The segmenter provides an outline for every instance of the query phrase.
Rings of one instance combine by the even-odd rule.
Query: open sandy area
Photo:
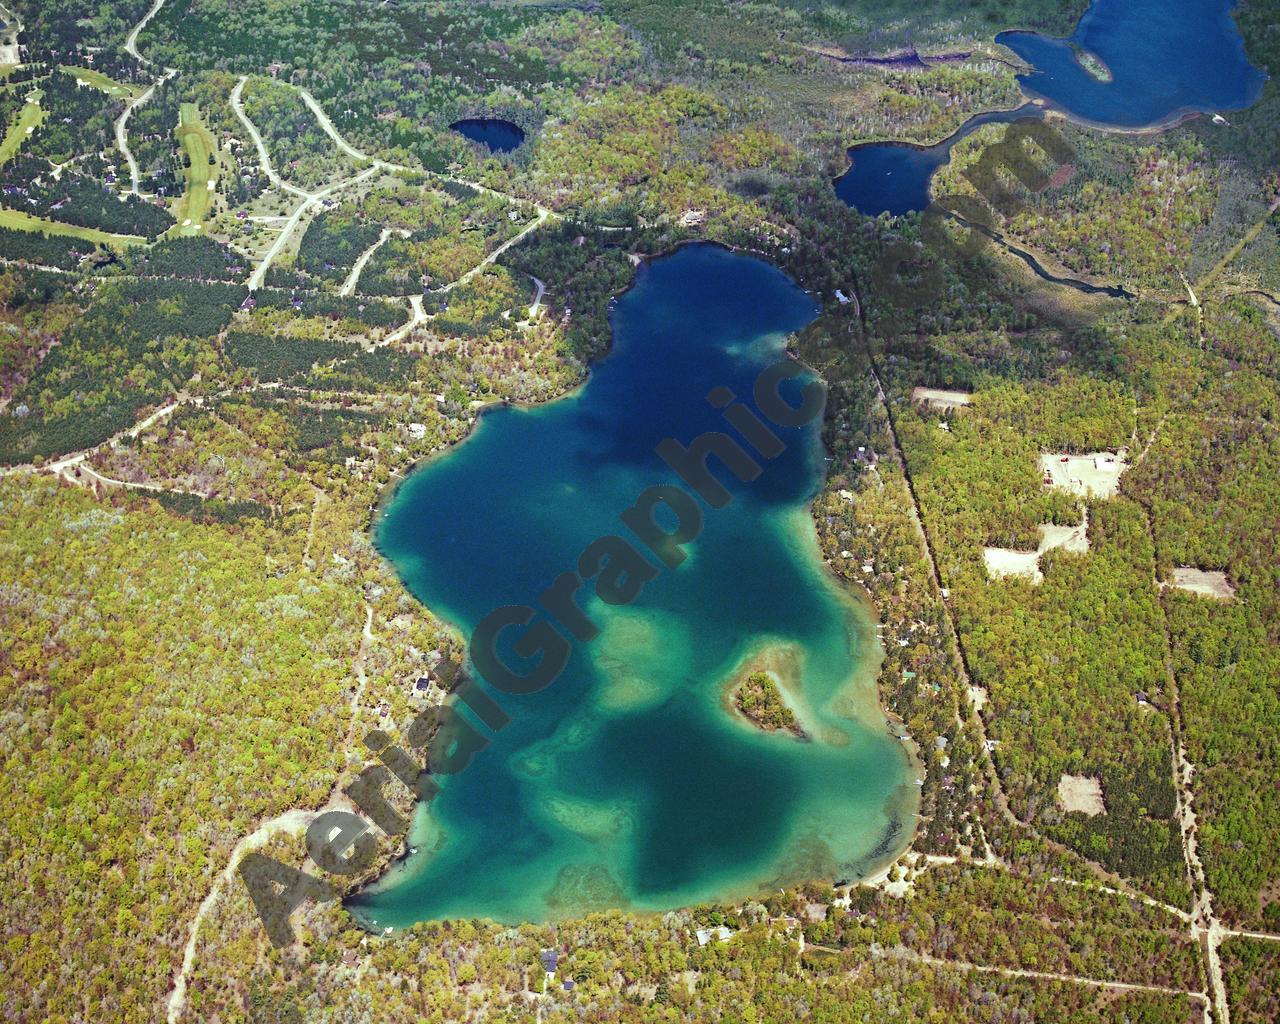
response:
[[[912,401],[918,403],[922,402],[935,409],[955,409],[971,404],[972,396],[966,392],[944,390],[920,387],[915,387],[912,391]]]
[[[1127,466],[1125,449],[1118,452],[1097,452],[1084,455],[1069,455],[1061,453],[1042,454],[1040,460],[1045,485],[1063,488],[1084,497],[1111,497],[1117,493],[1120,477]]]
[[[1192,567],[1175,567],[1173,582],[1162,586],[1173,586],[1200,595],[1226,601],[1234,600],[1235,591],[1223,571],[1203,570]]]
[[[989,575],[994,579],[1015,575],[1029,576],[1034,583],[1040,583],[1044,579],[1039,567],[1040,557],[1049,550],[1060,547],[1067,551],[1075,553],[1087,553],[1089,549],[1087,532],[1088,526],[1087,509],[1081,523],[1073,526],[1061,526],[1053,524],[1042,524],[1039,528],[1041,540],[1036,550],[1032,551],[987,547],[983,550],[984,560]]]
[[[1078,811],[1090,816],[1106,813],[1100,781],[1094,777],[1063,774],[1058,785],[1058,799],[1067,812]]]

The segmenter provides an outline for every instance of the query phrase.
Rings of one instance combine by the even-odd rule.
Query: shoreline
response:
[[[869,592],[856,581],[839,576],[823,558],[817,539],[816,501],[826,488],[826,463],[819,463],[813,492],[793,512],[808,524],[802,529],[791,529],[783,522],[779,535],[808,549],[797,556],[805,563],[814,558],[813,571],[832,587],[831,596],[845,607],[850,637],[870,656],[858,659],[830,702],[833,707],[852,707],[859,713],[850,716],[869,731],[880,732],[888,723],[890,735],[896,736],[879,678],[885,655],[878,636],[879,613]],[[813,321],[822,315],[822,304],[789,273],[765,253],[707,238],[686,238],[641,261],[631,281],[609,300],[610,345],[587,365],[583,378],[573,387],[553,397],[524,402],[495,399],[480,405],[465,437],[412,463],[382,495],[370,527],[374,548],[396,569],[395,563],[378,544],[378,524],[413,473],[438,458],[457,451],[477,435],[485,416],[494,410],[509,407],[530,410],[575,396],[589,383],[595,367],[615,351],[616,335],[613,318],[617,301],[640,283],[644,266],[675,255],[687,245],[707,245],[759,261],[783,274],[813,305]],[[887,798],[884,807],[889,824],[866,859],[874,863],[896,861],[914,842],[919,805],[918,791],[909,784],[910,772],[919,773],[918,749],[913,741],[905,752],[904,779]],[[426,845],[425,821],[419,818],[420,803],[415,800],[410,831],[390,854],[343,897],[343,907],[357,925],[382,934],[386,931],[350,905],[366,894],[381,893],[413,878],[408,868],[413,851]],[[759,879],[724,891],[717,899],[753,898],[766,889],[773,880]],[[423,609],[462,641],[462,630],[445,609],[435,609],[418,600]],[[737,653],[734,665],[756,658],[778,638],[763,637],[754,652]],[[740,713],[730,701],[731,714],[743,726],[763,737],[769,734]],[[821,375],[798,356],[794,344],[787,344],[781,352],[821,379]],[[720,701],[735,677],[731,669],[721,686],[712,691]],[[820,433],[813,440],[820,453],[827,452]],[[411,596],[406,577],[396,568],[397,577]],[[833,884],[849,881],[841,875],[829,879]],[[819,879],[799,877],[789,885]],[[868,700],[857,699],[864,692]]]

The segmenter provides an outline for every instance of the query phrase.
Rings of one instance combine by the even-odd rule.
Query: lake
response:
[[[886,212],[895,216],[926,209],[930,201],[930,182],[935,171],[949,160],[951,150],[960,141],[987,123],[1008,123],[1025,118],[1042,119],[1043,111],[1029,103],[1012,110],[987,112],[973,116],[947,139],[931,147],[899,142],[860,144],[849,149],[850,168],[833,183],[837,194],[847,205],[870,217]]]
[[[493,118],[469,118],[453,122],[449,127],[471,141],[484,145],[491,152],[509,152],[519,147],[525,141],[525,133],[520,127],[509,121]]]
[[[1230,15],[1230,0],[1094,0],[1069,41],[1021,31],[999,33],[996,38],[1037,69],[1017,78],[1024,93],[1084,123],[1110,128],[1141,128],[1168,124],[1189,113],[1245,109],[1258,99],[1265,76],[1248,62],[1240,34]],[[945,141],[929,147],[897,142],[860,144],[849,149],[850,169],[835,182],[836,193],[850,206],[871,217],[886,212],[895,216],[926,209],[930,201],[930,183],[935,170],[948,161],[952,147],[983,124],[1044,115],[1033,103],[1014,110],[977,114]],[[1076,51],[1085,50],[1104,65],[1111,81],[1104,81],[1083,67]]]
[[[1024,93],[1041,98],[1080,121],[1106,127],[1136,128],[1167,124],[1190,112],[1235,111],[1249,106],[1258,99],[1265,76],[1249,63],[1238,28],[1231,16],[1232,2],[1225,0],[1094,0],[1068,41],[1028,32],[1003,32],[995,38],[1037,69],[1034,73],[1017,77]],[[1100,59],[1112,78],[1108,83],[1085,69],[1077,58],[1076,47]]]
[[[893,857],[909,842],[919,793],[905,745],[890,734],[874,685],[880,652],[870,611],[823,567],[809,510],[826,465],[816,425],[776,431],[786,449],[749,485],[723,474],[734,498],[724,509],[705,508],[705,525],[682,564],[649,582],[634,605],[606,605],[585,589],[579,603],[602,630],[594,640],[574,643],[567,669],[544,691],[519,698],[489,690],[513,720],[463,772],[443,779],[442,793],[419,810],[411,836],[419,850],[349,904],[359,918],[379,928],[448,917],[488,917],[505,922],[549,920],[605,907],[663,910],[701,901],[744,897],[789,882],[860,878]],[[418,599],[469,636],[476,623],[499,605],[537,603],[538,596],[597,536],[627,532],[617,518],[651,484],[680,482],[652,450],[665,437],[686,443],[705,431],[730,429],[705,396],[718,385],[748,397],[761,370],[783,357],[786,338],[816,316],[814,302],[778,269],[759,259],[699,243],[643,265],[613,312],[614,348],[576,393],[536,408],[494,407],[462,445],[418,469],[402,484],[376,526],[376,542]],[[810,740],[762,731],[731,710],[725,688],[749,668],[775,671]]]

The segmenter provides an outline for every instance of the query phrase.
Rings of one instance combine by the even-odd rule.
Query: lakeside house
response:
[[[704,947],[712,941],[722,942],[726,941],[735,933],[724,925],[706,929],[697,929],[696,934],[697,940],[700,947]]]

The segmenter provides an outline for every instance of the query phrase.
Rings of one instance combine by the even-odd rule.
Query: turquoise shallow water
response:
[[[597,639],[574,643],[568,667],[546,690],[520,698],[489,690],[513,721],[416,816],[413,839],[420,850],[350,905],[359,916],[382,927],[445,917],[543,920],[605,907],[660,909],[754,892],[783,881],[859,877],[905,846],[918,797],[905,747],[890,736],[876,701],[874,674],[879,654],[870,617],[822,568],[808,508],[825,466],[816,426],[777,431],[788,447],[749,485],[723,474],[734,500],[722,510],[705,507],[705,526],[684,563],[648,584],[635,604],[612,606],[584,593],[583,609],[602,627]],[[753,258],[698,244],[644,266],[613,314],[615,347],[578,393],[535,409],[495,408],[461,447],[419,469],[402,485],[377,526],[377,542],[416,596],[465,632],[501,604],[533,604],[556,575],[573,567],[586,544],[605,533],[628,534],[617,518],[649,484],[679,481],[652,450],[666,436],[685,442],[726,424],[704,396],[721,384],[746,397],[761,369],[783,357],[786,334],[804,326],[817,312],[811,300],[775,267]],[[812,740],[762,733],[724,706],[725,685],[747,661],[761,656],[790,683],[789,698]]]

